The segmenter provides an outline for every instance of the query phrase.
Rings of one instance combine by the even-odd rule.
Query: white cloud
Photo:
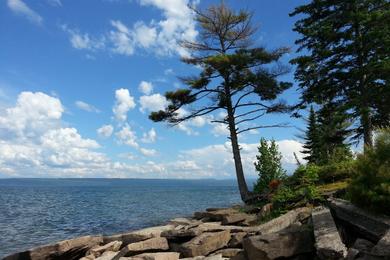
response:
[[[166,75],[170,75],[174,74],[174,73],[173,69],[169,68],[165,70],[164,73]]]
[[[129,90],[121,88],[115,91],[115,97],[116,99],[115,104],[113,110],[115,117],[119,122],[123,122],[127,120],[127,112],[131,109],[133,109],[136,105],[134,99],[130,94]]]
[[[42,24],[43,20],[43,19],[38,13],[33,10],[25,3],[21,0],[7,0],[8,7],[15,13],[26,17],[29,20],[34,23],[39,25]]]
[[[98,129],[97,130],[98,135],[102,137],[107,138],[111,136],[113,132],[114,129],[112,125],[104,125]]]
[[[148,48],[154,44],[155,44],[157,36],[157,32],[156,28],[150,27],[146,25],[142,22],[137,22],[134,26],[133,32],[134,36],[134,41],[144,48]]]
[[[142,138],[141,141],[145,143],[154,143],[156,141],[157,135],[157,134],[153,127],[152,129],[145,133],[144,133]]]
[[[95,51],[100,49],[104,49],[105,45],[105,37],[103,36],[99,38],[95,38],[91,36],[87,33],[81,33],[76,29],[71,29],[66,25],[62,25],[61,27],[63,31],[67,32],[68,33],[70,38],[69,39],[71,44],[73,48],[82,50],[83,49],[91,51]]]
[[[120,144],[124,144],[130,146],[134,148],[138,148],[139,146],[137,142],[137,137],[135,131],[132,130],[129,125],[124,125],[121,130],[116,133],[116,136]]]
[[[112,45],[113,43],[112,51],[118,54],[126,55],[127,56],[131,56],[134,52],[134,42],[130,35],[130,31],[129,30],[124,24],[119,21],[111,21],[111,25],[116,29],[110,31],[110,38]]]
[[[168,104],[168,102],[165,97],[160,94],[155,94],[151,95],[141,96],[139,100],[140,106],[141,104],[140,111],[142,112],[151,111],[155,111],[164,110],[164,109]]]
[[[227,125],[225,124],[219,123],[215,123],[214,126],[211,131],[213,135],[217,137],[222,136],[226,136],[226,137],[230,135],[230,132]]]
[[[195,23],[193,17],[193,13],[187,5],[190,0],[170,0],[166,1],[156,0],[140,0],[142,6],[152,6],[161,10],[164,18],[160,21],[152,20],[148,23],[141,21],[136,21],[133,25],[129,26],[118,20],[110,20],[112,28],[109,32],[103,34],[104,36],[95,38],[86,33],[82,34],[75,30],[65,29],[70,34],[72,46],[79,49],[87,49],[92,50],[105,49],[107,43],[108,49],[117,54],[128,56],[133,55],[136,50],[143,50],[154,53],[158,55],[168,55],[177,54],[183,57],[190,55],[179,43],[184,40],[194,41],[198,33],[195,28]]]
[[[62,5],[62,4],[61,0],[47,0],[47,2],[51,5],[55,7],[61,7]]]
[[[153,149],[149,149],[141,148],[139,150],[143,155],[148,157],[156,155],[157,151]]]
[[[82,101],[76,101],[75,104],[79,109],[84,110],[88,112],[93,112],[98,113],[101,111],[92,105]]]
[[[153,91],[153,84],[150,82],[145,81],[141,81],[138,88],[140,92],[146,95],[150,95]]]
[[[41,146],[55,150],[59,150],[65,147],[65,148],[69,147],[76,148],[100,148],[99,144],[94,140],[90,139],[83,139],[75,128],[61,128],[57,129],[51,129],[41,136]]]
[[[0,117],[0,137],[3,135],[19,137],[30,136],[36,136],[54,125],[58,125],[64,109],[59,99],[47,95],[41,92],[21,92],[17,99],[16,105],[13,107],[5,109],[4,115]]]

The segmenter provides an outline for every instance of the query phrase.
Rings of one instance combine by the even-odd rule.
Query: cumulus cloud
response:
[[[117,136],[118,143],[123,144],[130,146],[134,148],[139,148],[139,146],[137,142],[137,137],[135,131],[132,130],[129,125],[126,125],[122,127],[121,130],[116,133],[116,138]]]
[[[146,95],[150,95],[153,91],[153,84],[150,82],[145,81],[141,81],[138,88],[140,92]]]
[[[103,125],[103,126],[97,129],[97,131],[98,135],[102,137],[107,138],[111,136],[114,130],[113,126],[111,125]]]
[[[72,46],[79,49],[95,50],[100,49],[107,49],[114,53],[127,56],[133,55],[136,50],[142,50],[160,55],[168,55],[177,54],[183,57],[189,56],[189,54],[179,43],[184,40],[190,41],[194,41],[198,33],[195,28],[192,9],[188,8],[189,0],[170,0],[166,1],[156,0],[140,0],[139,3],[143,6],[149,6],[157,8],[162,11],[163,19],[158,22],[154,19],[149,22],[142,21],[138,21],[131,25],[127,25],[119,20],[110,20],[112,28],[100,37],[93,37],[86,33],[82,34],[76,30],[64,29],[70,34]]]
[[[152,129],[145,133],[143,133],[143,137],[142,137],[141,141],[145,143],[154,143],[156,141],[157,135],[157,134],[153,127]]]
[[[230,132],[227,125],[225,124],[219,123],[215,123],[211,131],[213,135],[217,137],[222,136],[229,136],[230,134]]]
[[[141,148],[139,150],[143,155],[148,157],[156,155],[157,151],[155,149],[151,149]]]
[[[38,13],[33,10],[25,3],[21,0],[7,0],[7,4],[10,9],[15,13],[23,16],[32,22],[39,25],[42,24],[43,20],[43,19]]]
[[[154,111],[164,110],[164,109],[168,104],[168,102],[165,97],[160,94],[151,94],[153,95],[149,95],[141,96],[139,100],[140,106],[140,110],[142,113]]]
[[[115,104],[113,108],[113,112],[115,117],[119,122],[123,122],[127,120],[127,114],[129,110],[133,109],[136,105],[134,99],[130,94],[129,90],[121,88],[115,91],[115,100],[116,98]]]
[[[62,25],[61,27],[63,31],[67,32],[69,35],[69,40],[73,48],[81,50],[83,49],[91,51],[95,51],[100,49],[104,49],[105,45],[105,38],[104,36],[97,38],[91,36],[87,33],[80,33],[79,30],[70,28],[66,25]]]
[[[5,134],[9,138],[12,136],[21,137],[30,136],[36,136],[49,128],[59,124],[59,121],[64,111],[61,101],[57,98],[49,96],[41,92],[23,92],[18,95],[15,107],[6,108],[3,116],[0,116],[0,136]]]
[[[75,103],[76,107],[77,107],[82,110],[89,112],[93,112],[98,113],[101,111],[92,105],[82,101],[76,101]]]

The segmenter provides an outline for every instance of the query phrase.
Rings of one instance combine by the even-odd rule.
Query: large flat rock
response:
[[[383,216],[376,216],[357,207],[347,201],[339,199],[331,199],[329,202],[329,206],[331,209],[334,216],[335,217],[351,227],[359,236],[368,240],[375,243],[381,239],[386,233],[390,228],[390,218]]]
[[[30,250],[18,253],[5,257],[4,260],[22,260],[26,259],[31,260],[38,260],[53,259],[57,258],[73,260],[71,259],[78,259],[86,253],[90,249],[95,246],[100,245],[103,241],[103,236],[84,236],[73,239],[66,240],[53,244],[43,246],[31,249]]]
[[[183,256],[185,257],[204,256],[221,248],[227,245],[231,237],[229,229],[224,231],[216,232],[206,232],[181,245],[179,249]]]
[[[178,260],[179,258],[179,253],[175,252],[160,252],[156,253],[145,253],[133,256],[134,257],[122,257],[118,260]]]
[[[247,254],[248,260],[267,260],[272,259],[293,257],[293,256],[306,253],[310,253],[314,251],[314,243],[312,235],[312,231],[308,228],[299,228],[299,229],[277,232],[279,233],[273,233],[249,237],[244,239],[243,246]]]
[[[105,236],[103,237],[103,241],[105,244],[114,241],[122,241],[124,245],[141,241],[149,239],[155,237],[160,237],[161,233],[165,231],[172,230],[176,227],[173,225],[164,225],[162,226],[157,226],[143,229],[129,232],[125,233],[117,234],[109,236]]]
[[[330,259],[341,259],[347,256],[347,249],[343,243],[339,234],[335,223],[329,209],[323,207],[319,207],[314,209],[312,213],[312,217],[314,232],[316,252],[318,257],[325,260]]]
[[[271,233],[278,232],[288,227],[297,222],[301,221],[310,216],[312,210],[310,208],[306,207],[301,207],[303,208],[298,208],[290,211],[284,214],[261,225],[253,227],[249,227],[245,230],[249,232],[254,232],[260,234],[267,234]]]
[[[139,254],[150,251],[164,251],[169,249],[169,247],[168,242],[166,238],[158,237],[154,238],[134,243],[129,244],[121,249],[117,255],[113,259],[113,260],[117,260],[121,257],[134,255]]]

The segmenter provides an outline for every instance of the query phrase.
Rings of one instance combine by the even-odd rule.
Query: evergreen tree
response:
[[[303,158],[308,161],[308,163],[318,164],[319,163],[321,159],[321,155],[320,153],[321,149],[320,144],[321,146],[320,139],[320,132],[319,125],[317,121],[317,116],[315,111],[311,105],[308,121],[307,119],[308,124],[304,139],[305,141],[304,145],[303,146],[304,150],[301,152],[307,155]]]
[[[252,121],[260,118],[267,113],[283,111],[284,107],[283,103],[275,101],[278,95],[292,84],[278,81],[278,77],[288,72],[287,68],[281,65],[278,61],[288,50],[284,48],[270,51],[252,46],[251,41],[255,31],[251,24],[251,14],[246,11],[233,11],[222,3],[219,5],[210,7],[204,11],[194,10],[200,29],[199,37],[197,42],[184,42],[183,46],[190,52],[191,57],[182,59],[186,63],[198,66],[202,70],[198,76],[183,78],[183,82],[189,87],[168,92],[164,95],[170,103],[166,109],[150,113],[150,119],[157,122],[165,121],[171,124],[177,124],[201,116],[221,110],[228,114],[224,119],[212,121],[224,125],[229,129],[237,179],[241,197],[245,202],[251,199],[244,175],[238,140],[238,134],[255,129],[279,126],[281,124],[269,125],[247,125]],[[191,105],[189,113],[181,113],[184,107]]]
[[[349,145],[347,141],[351,133],[349,129],[351,124],[345,111],[336,104],[332,102],[326,102],[318,112],[319,137],[319,157],[318,164],[325,164],[331,162],[339,162],[351,158],[352,154],[350,150]]]
[[[296,22],[294,30],[303,36],[295,42],[300,46],[299,51],[305,51],[303,55],[292,60],[292,63],[297,65],[295,76],[303,90],[302,97],[302,104],[314,102],[321,104],[322,100],[330,98],[332,102],[344,103],[344,110],[354,122],[355,138],[363,137],[365,146],[372,146],[372,134],[375,127],[390,126],[390,88],[389,84],[390,72],[390,2],[386,0],[334,0],[330,1],[322,0],[312,0],[310,3],[297,7],[291,15],[303,17]]]
[[[281,161],[282,156],[280,152],[278,151],[278,147],[274,139],[269,142],[267,142],[265,138],[261,138],[260,143],[258,150],[259,154],[256,156],[257,160],[254,164],[259,176],[258,180],[254,187],[254,191],[258,193],[266,192],[270,190],[270,184],[274,181],[279,181],[283,180],[287,176],[286,171],[282,168]]]

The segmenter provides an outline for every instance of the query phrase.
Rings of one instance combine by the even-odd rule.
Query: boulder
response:
[[[297,222],[302,221],[306,218],[310,216],[311,212],[311,209],[307,207],[302,207],[304,208],[299,208],[292,210],[288,212],[283,215],[269,221],[261,225],[254,227],[250,227],[246,230],[250,232],[258,233],[259,234],[266,234],[280,231],[284,229]]]
[[[211,255],[218,255],[218,254],[222,255],[222,257],[230,258],[235,256],[240,253],[243,252],[243,249],[235,248],[226,248],[218,250],[216,252]]]
[[[312,220],[313,224],[315,241],[315,245],[317,253],[318,259],[337,259],[344,258],[347,254],[347,249],[343,243],[339,234],[332,216],[329,209],[323,207],[319,207],[314,209],[312,213]]]
[[[10,255],[4,258],[4,260],[24,259],[35,260],[58,258],[67,259],[71,260],[74,259],[78,259],[83,256],[91,248],[102,243],[103,239],[102,236],[85,236],[67,240],[65,240],[54,244],[46,245],[28,250],[28,251],[21,252]]]
[[[226,230],[227,231],[213,232],[205,232],[200,235],[181,245],[179,249],[183,256],[186,257],[203,256],[215,251],[227,245],[231,237],[230,231]]]
[[[165,231],[174,229],[176,227],[173,225],[165,225],[163,226],[159,226],[147,228],[139,230],[126,233],[118,234],[109,236],[105,236],[103,237],[103,241],[104,243],[108,243],[114,241],[122,241],[124,245],[132,243],[138,242],[149,239],[155,237],[159,237],[162,232]]]
[[[113,241],[109,243],[102,246],[100,246],[94,247],[89,250],[89,255],[92,255],[96,257],[100,256],[100,255],[106,251],[110,251],[117,252],[120,248],[122,244],[122,242],[120,241]]]
[[[171,240],[174,241],[186,239],[190,239],[198,235],[202,232],[200,229],[192,228],[186,229],[188,228],[182,227],[184,228],[164,231],[161,233],[161,237],[164,237],[171,241]]]
[[[267,203],[269,204],[265,204],[260,210],[258,214],[260,218],[261,217],[262,218],[270,214],[272,209],[272,203]]]
[[[176,226],[177,226],[181,225],[194,227],[197,226],[202,223],[201,221],[188,218],[175,218],[171,220],[170,219],[169,224]]]
[[[235,248],[241,248],[242,246],[242,242],[244,238],[247,234],[246,232],[240,232],[236,233],[233,233],[231,239],[228,244],[228,247]]]
[[[255,236],[248,237],[243,240],[243,246],[246,252],[247,256],[249,260],[266,259],[266,260],[271,259],[292,257],[293,256],[306,253],[310,253],[314,251],[314,243],[312,235],[312,231],[306,227],[301,227],[297,230],[283,231],[277,233],[273,233]]]
[[[235,256],[230,258],[230,260],[247,260],[247,259],[246,255],[244,251],[243,251],[239,253]]]
[[[103,253],[100,257],[94,259],[97,260],[113,260],[118,254],[118,252],[108,251],[107,251]]]
[[[201,224],[197,227],[195,228],[197,229],[201,232],[212,232],[228,230],[232,232],[245,232],[252,229],[251,228],[251,227],[234,226],[226,225],[221,225],[221,223],[219,222],[207,222]]]
[[[145,253],[131,257],[121,257],[120,260],[178,260],[180,254],[175,252],[160,252],[156,253]]]
[[[227,215],[230,215],[240,213],[237,209],[231,208],[221,208],[223,209],[209,210],[211,211],[201,212],[195,212],[194,214],[194,218],[197,219],[201,219],[205,218],[210,220],[211,221],[222,221],[223,217]]]
[[[355,233],[357,233],[359,237],[363,238],[375,243],[381,239],[390,228],[390,218],[382,216],[376,216],[357,207],[353,205],[349,202],[344,200],[338,199],[329,199],[329,205],[332,211],[334,217],[338,220],[351,227]]]
[[[209,256],[199,256],[186,258],[182,258],[179,260],[224,260],[229,258],[225,258],[220,254],[217,255]]]
[[[366,253],[370,252],[374,245],[373,243],[369,241],[364,239],[358,238],[355,242],[352,247],[360,252]]]
[[[390,259],[390,230],[387,231],[387,232],[372,249],[370,254],[375,256],[379,256],[388,257],[387,259]]]
[[[166,238],[159,237],[155,237],[150,239],[134,243],[129,244],[121,249],[119,252],[119,254],[115,256],[116,257],[112,260],[116,260],[124,256],[130,256],[150,251],[158,251],[158,250],[162,251],[167,250],[169,249],[168,242]]]

